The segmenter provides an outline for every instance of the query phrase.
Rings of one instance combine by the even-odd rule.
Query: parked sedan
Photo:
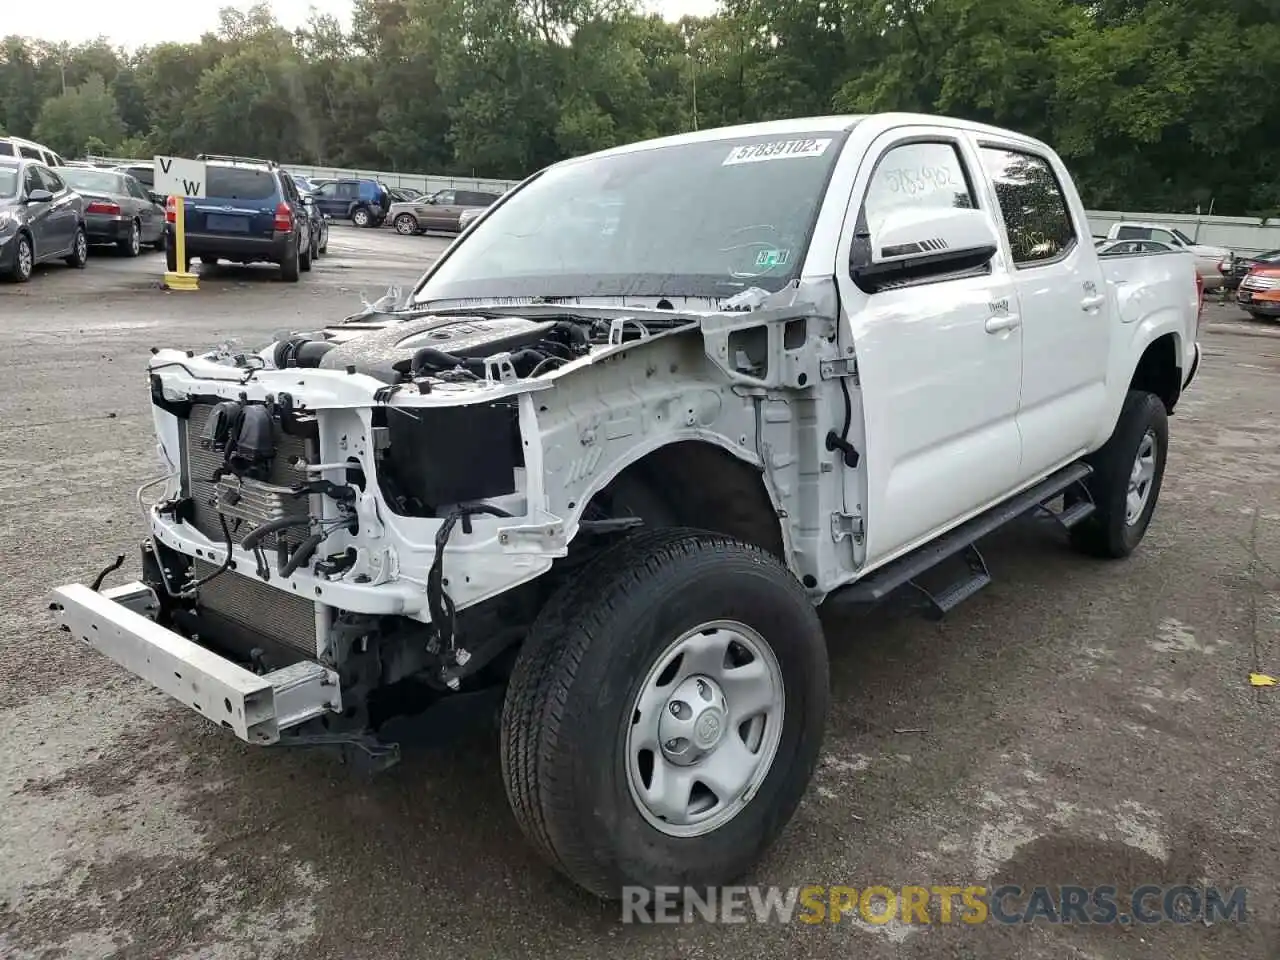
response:
[[[148,191],[134,176],[110,170],[58,167],[55,172],[84,198],[86,231],[90,243],[115,245],[125,256],[137,256],[144,244],[159,249],[164,243],[165,210],[153,201]]]
[[[84,218],[84,200],[49,168],[37,162],[23,159],[0,158],[0,274],[17,282],[26,282],[31,276],[36,264],[62,258],[70,267],[83,268],[87,262],[88,247]]]

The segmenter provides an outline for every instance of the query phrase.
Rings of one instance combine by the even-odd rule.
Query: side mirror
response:
[[[890,210],[874,228],[855,237],[850,254],[850,271],[852,279],[864,292],[873,293],[891,283],[908,281],[978,268],[988,263],[999,249],[999,242],[987,214],[981,210],[965,208],[906,207]]]
[[[49,202],[53,200],[53,193],[46,189],[38,188],[30,191],[27,198],[27,203],[38,203]]]

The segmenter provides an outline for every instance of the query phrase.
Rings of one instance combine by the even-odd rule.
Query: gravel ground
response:
[[[0,514],[13,571],[0,588],[0,790],[0,956],[16,958],[243,958],[594,957],[637,958],[1105,958],[1278,957],[1276,690],[1248,686],[1251,669],[1280,675],[1280,456],[1273,437],[1280,404],[1280,328],[1251,323],[1229,306],[1210,307],[1203,370],[1172,423],[1171,455],[1162,502],[1143,547],[1130,561],[1106,566],[1072,554],[1054,531],[1029,523],[999,532],[984,549],[996,582],[939,625],[888,608],[858,619],[827,617],[835,690],[822,767],[796,819],[750,882],[777,884],[1199,884],[1249,887],[1247,924],[1131,926],[675,925],[630,926],[559,879],[527,850],[505,805],[492,733],[482,729],[445,748],[414,750],[392,771],[367,779],[316,753],[249,749],[52,628],[47,589],[91,577],[120,552],[134,575],[141,524],[132,495],[157,470],[141,366],[150,345],[201,346],[234,336],[255,344],[277,329],[337,319],[394,283],[410,284],[445,241],[335,228],[329,254],[297,286],[280,283],[268,268],[203,270],[199,293],[160,291],[161,257],[95,255],[85,272],[45,267],[28,286],[0,288],[0,350],[4,405]]]

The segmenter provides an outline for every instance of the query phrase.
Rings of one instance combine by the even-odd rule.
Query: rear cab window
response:
[[[983,163],[994,185],[999,208],[1007,231],[1015,265],[1021,268],[1031,267],[1058,260],[1067,255],[1077,244],[1077,235],[1065,194],[1049,161],[1038,154],[1001,147],[984,145],[980,149]]]
[[[205,192],[210,197],[244,200],[266,200],[276,195],[277,187],[275,179],[269,170],[246,167],[235,167],[210,164],[206,167],[208,181]]]

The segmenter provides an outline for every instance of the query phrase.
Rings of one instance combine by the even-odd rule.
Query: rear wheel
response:
[[[285,258],[281,265],[281,279],[287,282],[297,282],[300,277],[300,256],[296,240],[286,253]]]
[[[179,268],[177,262],[176,251],[173,245],[167,242],[165,246],[166,268],[169,272],[179,272]],[[181,267],[181,272],[186,273],[190,272],[191,256],[185,256],[184,261]]]
[[[141,250],[141,230],[138,221],[132,221],[129,226],[129,234],[118,242],[118,247],[121,253],[128,257],[135,257],[139,255]]]
[[[356,208],[352,214],[352,220],[355,225],[359,227],[369,227],[372,222],[372,217],[370,211],[365,207],[361,206]]]
[[[614,547],[548,602],[523,646],[506,697],[502,720],[502,769],[510,803],[523,832],[549,862],[585,889],[605,898],[619,898],[624,885],[717,885],[733,881],[757,861],[790,820],[809,782],[820,750],[828,701],[828,664],[824,637],[815,610],[798,582],[774,556],[757,547],[717,535],[685,529],[640,534]]]
[[[1105,445],[1087,459],[1095,471],[1085,481],[1096,508],[1095,513],[1070,531],[1072,542],[1078,548],[1092,555],[1107,558],[1123,558],[1132,553],[1144,536],[1156,506],[1164,472],[1168,441],[1167,415],[1163,402],[1153,394],[1134,390],[1127,394],[1113,434]]]
[[[309,272],[312,268],[313,255],[311,246],[309,244],[306,252],[300,255],[299,260],[299,267],[302,272]]]
[[[78,226],[74,237],[71,252],[65,259],[66,264],[73,268],[81,269],[85,267],[88,257],[88,248],[87,237],[83,226]]]

